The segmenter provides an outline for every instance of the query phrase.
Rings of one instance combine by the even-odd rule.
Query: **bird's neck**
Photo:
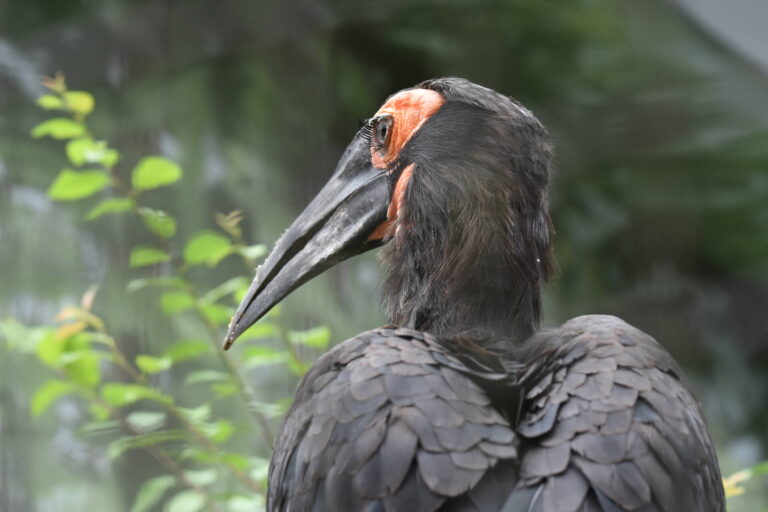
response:
[[[490,349],[497,345],[510,346],[526,339],[538,328],[541,312],[541,283],[548,275],[551,263],[548,249],[532,247],[522,224],[506,216],[499,218],[498,213],[489,211],[484,216],[482,210],[472,212],[473,219],[458,217],[439,225],[421,222],[400,230],[384,249],[382,256],[386,271],[383,289],[383,301],[391,321],[396,324],[430,332],[439,336],[470,339]]]

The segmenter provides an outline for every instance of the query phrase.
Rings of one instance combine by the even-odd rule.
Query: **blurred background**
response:
[[[560,275],[546,289],[545,325],[554,326],[573,316],[590,313],[615,314],[656,337],[682,365],[709,421],[724,476],[768,457],[768,36],[768,5],[762,0],[719,2],[715,0],[589,0],[405,1],[295,0],[275,2],[236,0],[0,0],[0,316],[28,326],[50,325],[61,307],[77,303],[91,284],[101,284],[93,307],[126,354],[159,353],[170,343],[200,328],[190,315],[165,316],[156,290],[126,293],[126,282],[165,271],[128,268],[130,247],[150,239],[142,225],[112,214],[88,223],[81,220],[92,204],[51,202],[45,191],[67,161],[61,141],[30,138],[30,130],[49,116],[34,103],[45,91],[40,78],[63,72],[71,89],[91,91],[97,102],[88,127],[123,155],[114,170],[125,177],[144,155],[164,155],[184,168],[181,182],[146,196],[151,207],[174,212],[180,240],[203,228],[215,229],[214,214],[243,209],[242,227],[247,241],[271,244],[326,180],[357,127],[393,92],[431,77],[459,75],[519,99],[548,126],[558,152],[552,204]],[[30,399],[52,373],[27,353],[11,350],[0,341],[0,510],[12,512],[78,510],[130,511],[136,490],[148,476],[160,474],[155,461],[135,451],[110,459],[106,441],[82,434],[89,413],[78,396],[65,397],[40,416],[30,415]],[[291,295],[283,305],[280,323],[295,330],[328,325],[333,343],[385,322],[378,303],[379,270],[374,253],[344,263]],[[213,401],[217,414],[237,422],[239,435],[228,441],[228,451],[269,458],[244,402],[231,395]],[[297,377],[275,365],[239,371],[258,399],[268,404],[291,396]],[[153,374],[150,382],[189,408],[200,404],[201,390],[184,383],[185,369]],[[194,267],[188,277],[204,290],[246,271],[229,257],[214,268]],[[768,511],[768,484],[765,477],[749,482],[746,494],[730,499],[730,511]],[[192,363],[195,370],[224,368],[214,352]],[[121,377],[104,367],[104,379]]]

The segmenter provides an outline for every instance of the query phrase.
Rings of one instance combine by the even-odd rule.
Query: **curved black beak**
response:
[[[224,343],[227,350],[243,332],[292,291],[323,271],[348,258],[378,246],[380,242],[367,240],[376,228],[385,221],[390,190],[386,172],[371,165],[369,143],[362,134],[358,133],[343,154],[330,180],[282,236],[257,272],[254,280],[232,319]]]

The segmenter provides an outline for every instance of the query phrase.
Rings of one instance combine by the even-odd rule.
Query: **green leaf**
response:
[[[321,326],[303,331],[288,331],[288,338],[291,343],[304,345],[320,349],[326,349],[329,343],[331,335],[329,327],[324,326]]]
[[[67,376],[75,383],[85,387],[93,387],[99,384],[101,380],[101,376],[99,360],[99,354],[89,349],[85,350],[72,351],[62,356],[61,360],[64,365],[64,370]]]
[[[100,164],[108,168],[112,167],[119,159],[119,152],[108,147],[106,141],[95,141],[88,137],[82,137],[71,140],[67,143],[66,150],[67,155],[71,163],[76,166],[80,166],[89,163],[95,163]]]
[[[126,405],[145,399],[156,401],[167,404],[172,402],[171,398],[151,388],[137,384],[130,384],[114,382],[105,383],[101,390],[101,394],[104,399],[112,405],[120,407]]]
[[[170,260],[170,255],[164,251],[150,246],[137,246],[132,249],[130,256],[130,267],[135,268],[151,265]]]
[[[147,411],[133,411],[126,418],[126,420],[131,427],[136,431],[140,433],[147,433],[159,429],[165,424],[166,418],[166,414],[161,412]]]
[[[175,485],[175,478],[170,475],[161,475],[153,478],[144,482],[136,497],[132,506],[129,512],[149,512],[160,501],[167,491]]]
[[[219,455],[219,459],[223,462],[230,465],[234,466],[241,470],[245,470],[249,464],[248,459],[244,456],[238,453],[220,452]]]
[[[190,490],[186,490],[175,495],[168,504],[164,511],[165,512],[196,512],[202,509],[205,504],[205,497],[201,494],[195,491]]]
[[[104,434],[112,434],[119,433],[121,425],[118,420],[99,420],[87,423],[79,429],[79,434],[86,436],[90,436]]]
[[[252,401],[248,404],[253,410],[268,418],[279,418],[285,415],[292,402],[291,397],[272,403]]]
[[[108,447],[107,454],[110,459],[114,459],[118,457],[128,450],[154,445],[170,441],[182,441],[187,439],[187,433],[182,430],[174,429],[176,430],[163,430],[130,436],[126,436],[113,441]]]
[[[205,263],[212,267],[214,266],[231,252],[232,246],[228,238],[214,231],[206,230],[196,233],[187,243],[184,250],[184,259],[188,264],[193,265]]]
[[[211,411],[211,405],[206,403],[195,408],[191,408],[177,407],[177,408],[186,419],[191,422],[195,424],[199,424],[204,422],[210,417]]]
[[[89,406],[89,410],[94,420],[98,422],[102,422],[106,420],[111,414],[109,409],[97,403],[93,402]]]
[[[186,479],[198,486],[203,487],[214,483],[218,477],[218,473],[216,469],[204,469],[200,470],[189,470],[184,472]]]
[[[200,370],[188,374],[185,380],[185,384],[189,385],[190,384],[205,382],[230,382],[231,378],[229,374],[220,371],[212,370]]]
[[[40,138],[46,136],[50,136],[55,139],[61,140],[79,137],[85,135],[85,128],[82,124],[67,118],[54,118],[43,122],[34,127],[31,131],[32,138]]]
[[[0,321],[0,335],[6,340],[8,348],[13,350],[17,350],[23,353],[35,352],[39,343],[46,338],[53,338],[55,335],[55,329],[47,326],[39,327],[28,327],[22,324],[15,319],[10,317]]]
[[[270,462],[269,459],[264,458],[260,457],[252,457],[252,468],[250,472],[250,476],[254,481],[266,483],[267,480]]]
[[[54,329],[49,334],[42,339],[41,339],[36,348],[36,354],[39,360],[48,366],[54,368],[59,368],[59,360],[66,347],[64,343],[56,337]]]
[[[273,364],[282,364],[289,360],[290,354],[285,351],[280,351],[264,346],[253,346],[248,348],[243,352],[242,359],[245,365],[249,368]]]
[[[164,353],[164,357],[170,358],[175,363],[195,358],[203,354],[211,351],[211,346],[208,342],[195,340],[186,340],[184,341],[180,341],[170,346]]]
[[[225,296],[236,292],[244,287],[247,288],[249,284],[249,280],[243,276],[239,276],[228,280],[205,293],[201,299],[205,302],[212,303],[217,301]]]
[[[83,91],[67,91],[64,95],[68,108],[74,112],[82,116],[85,116],[92,112],[95,105],[94,97],[90,93]]]
[[[199,306],[200,310],[205,316],[208,321],[209,322],[217,326],[227,324],[234,312],[234,309],[217,303],[211,304],[202,304]]]
[[[222,398],[233,395],[237,393],[237,388],[234,384],[230,382],[224,383],[216,383],[212,384],[211,388],[214,392],[218,398]]]
[[[261,510],[265,510],[266,503],[263,495],[257,494],[252,495],[238,495],[232,496],[227,499],[227,512],[249,512]]]
[[[62,100],[56,95],[47,94],[42,96],[37,99],[37,104],[44,109],[49,110],[59,109],[63,109],[64,107]]]
[[[224,442],[229,439],[234,431],[234,427],[230,421],[221,419],[214,423],[204,425],[200,427],[201,430],[206,437],[212,441],[218,443]]]
[[[90,196],[104,188],[108,184],[110,180],[109,176],[103,172],[99,171],[74,171],[70,169],[63,169],[49,188],[47,193],[50,198],[56,200],[77,200]]]
[[[164,238],[168,238],[175,235],[177,228],[176,220],[165,212],[160,210],[155,210],[150,208],[142,207],[139,212],[145,225],[154,233]]]
[[[88,212],[85,217],[85,220],[90,221],[95,219],[103,215],[111,213],[119,213],[131,210],[134,206],[134,203],[132,199],[119,197],[114,197],[110,198],[107,198],[101,201]]]
[[[157,156],[150,156],[142,159],[133,170],[132,179],[133,188],[140,190],[145,190],[152,189],[171,184],[179,180],[182,175],[182,170],[176,163],[166,158]]]
[[[161,297],[161,305],[163,310],[166,315],[171,315],[194,307],[197,301],[189,293],[181,291],[167,291]]]
[[[184,280],[177,276],[159,276],[161,277],[140,278],[132,280],[128,283],[126,288],[127,292],[132,293],[148,287],[162,287],[183,288],[186,284]]]
[[[172,365],[173,361],[168,357],[157,357],[149,355],[141,354],[136,356],[135,363],[143,372],[151,374],[160,372],[169,369]]]
[[[261,257],[267,253],[267,247],[264,243],[255,245],[240,247],[237,250],[241,255],[248,259],[255,260]]]
[[[276,325],[265,321],[260,321],[247,329],[239,338],[239,340],[272,338],[277,336],[278,330]]]
[[[42,385],[35,393],[31,401],[31,412],[34,417],[38,417],[44,412],[59,398],[75,391],[74,385],[69,382],[58,380],[49,380]]]

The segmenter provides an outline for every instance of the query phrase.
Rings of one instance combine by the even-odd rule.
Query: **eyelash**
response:
[[[360,122],[360,131],[365,140],[370,144],[372,140],[373,127],[372,124],[372,118],[368,119],[362,120]]]

